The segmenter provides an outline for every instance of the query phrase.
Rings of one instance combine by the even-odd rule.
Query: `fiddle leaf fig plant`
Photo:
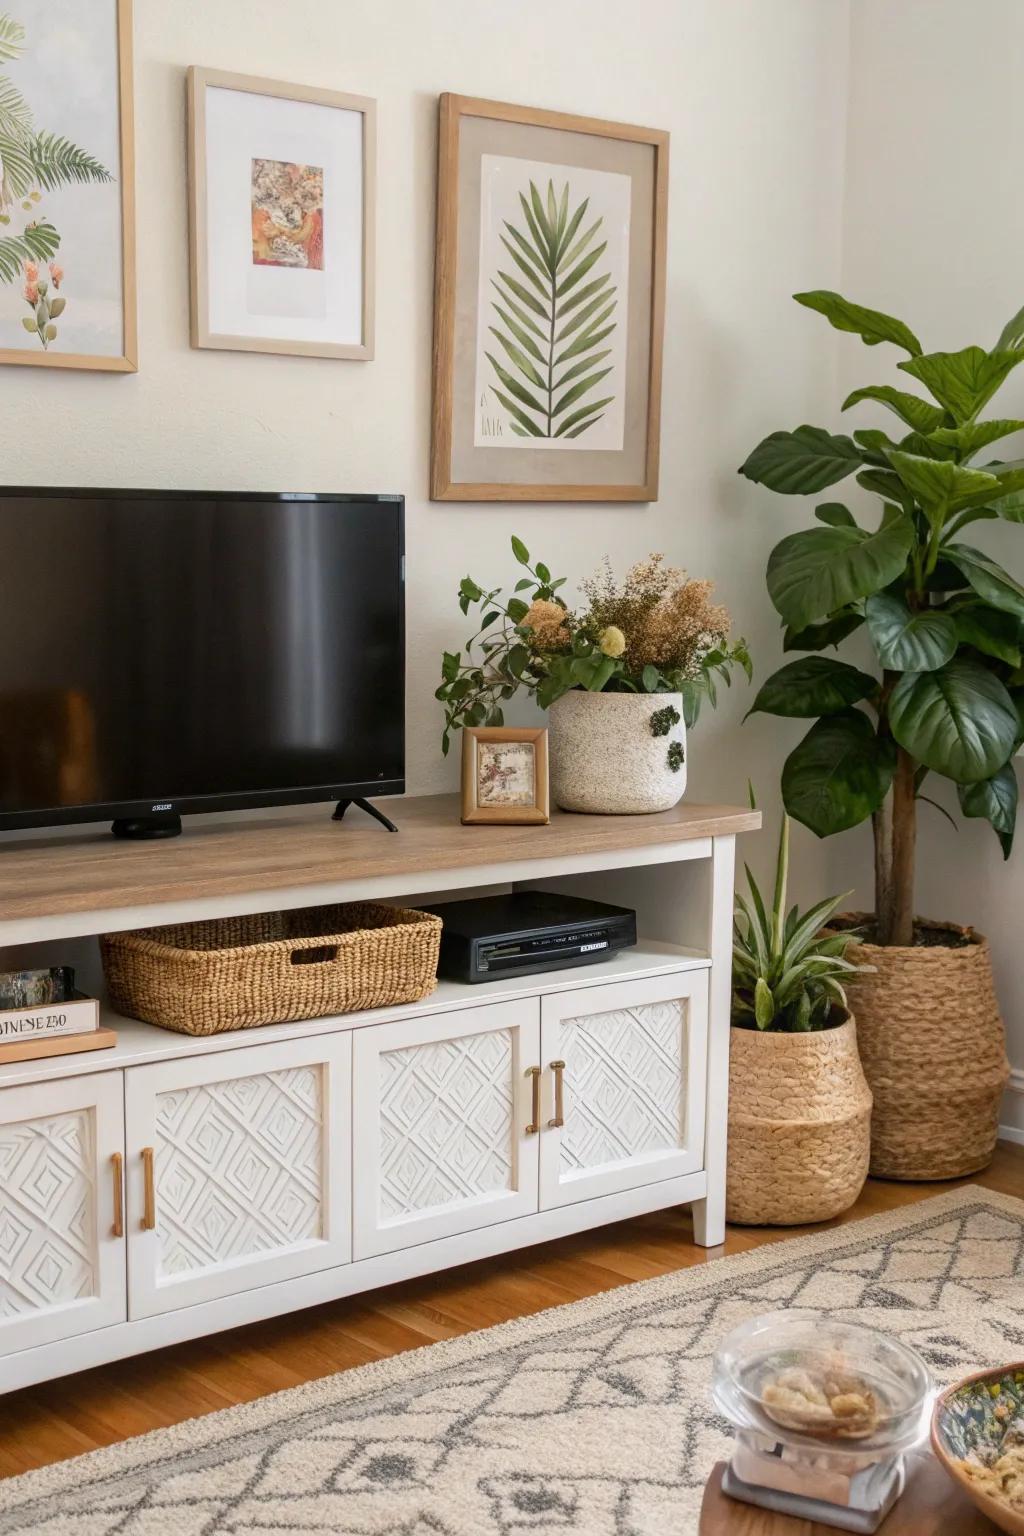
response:
[[[928,353],[905,323],[826,291],[795,294],[795,300],[870,346],[893,344],[908,355],[897,366],[931,397],[888,385],[866,385],[847,395],[843,410],[867,403],[883,406],[901,423],[895,437],[875,427],[845,435],[806,425],[771,434],[753,450],[739,471],[751,480],[786,495],[817,495],[850,476],[882,500],[878,515],[860,522],[843,502],[825,501],[814,510],[819,526],[791,534],[775,546],[767,565],[767,589],[784,627],[784,650],[803,653],[764,682],[752,711],[814,721],[782,769],[782,794],[787,812],[823,838],[871,819],[874,831],[877,941],[888,945],[912,944],[916,802],[930,773],[955,782],[962,814],[990,821],[1008,858],[1016,822],[1018,787],[1012,759],[1024,740],[1024,587],[989,555],[963,537],[971,524],[989,521],[1024,522],[1024,460],[994,458],[991,445],[1024,429],[1024,421],[1005,417],[981,420],[981,412],[1024,357],[1024,309],[1012,318],[992,347]],[[870,672],[827,655],[857,632],[869,642],[874,661]]]

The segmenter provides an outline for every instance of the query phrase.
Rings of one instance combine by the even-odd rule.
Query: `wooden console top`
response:
[[[353,807],[342,822],[332,822],[330,805],[303,806],[249,818],[186,818],[184,835],[167,841],[127,842],[112,838],[106,825],[13,838],[0,844],[0,944],[5,926],[30,920],[179,903],[195,905],[209,899],[385,879],[410,892],[417,888],[417,878],[430,872],[586,858],[595,869],[606,855],[615,864],[629,862],[620,856],[635,849],[644,863],[643,850],[757,829],[761,813],[734,807],[683,802],[667,812],[634,816],[582,816],[553,811],[550,826],[462,826],[457,795],[385,799],[380,804],[400,828],[395,836]],[[344,899],[343,893],[325,890],[324,899]]]

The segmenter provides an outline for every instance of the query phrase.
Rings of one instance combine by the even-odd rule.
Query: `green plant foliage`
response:
[[[0,237],[0,281],[12,282],[22,278],[24,261],[46,261],[53,257],[59,248],[60,238],[53,226],[43,221],[27,226],[21,235],[9,235]]]
[[[847,952],[861,941],[857,933],[828,934],[821,931],[846,896],[824,899],[803,914],[795,906],[786,912],[789,857],[790,821],[784,815],[781,828],[772,905],[769,910],[749,867],[746,871],[748,897],[737,895],[734,934],[732,990],[732,1020],[736,1026],[781,1032],[821,1031],[834,1021],[834,1010],[847,1007],[843,980],[864,969],[847,958]]]
[[[576,439],[597,423],[615,394],[595,396],[596,389],[613,370],[604,364],[612,349],[600,346],[616,329],[617,296],[609,273],[597,270],[608,243],[602,236],[602,217],[586,222],[589,199],[585,198],[570,212],[570,187],[567,181],[558,195],[549,179],[545,198],[532,180],[519,197],[524,221],[519,226],[504,220],[501,241],[516,271],[499,270],[493,285],[498,297],[491,301],[497,323],[489,328],[502,353],[486,352],[497,381],[491,389],[507,413],[510,429],[520,437]]]
[[[784,667],[761,687],[753,708],[780,716],[815,716],[816,722],[786,760],[781,787],[788,812],[823,837],[875,818],[878,922],[881,942],[910,943],[913,867],[895,851],[912,845],[913,798],[928,771],[949,778],[957,787],[962,814],[987,818],[1008,855],[1018,806],[1014,755],[1023,742],[1024,585],[985,551],[962,539],[961,530],[987,522],[1024,523],[1024,460],[977,462],[991,444],[1024,430],[1024,420],[1000,416],[982,421],[980,413],[1024,356],[1024,308],[1006,324],[993,350],[971,345],[955,352],[924,352],[916,336],[899,321],[826,292],[796,295],[797,301],[871,345],[889,341],[911,354],[897,365],[927,391],[929,399],[886,385],[866,385],[848,394],[842,407],[882,406],[910,429],[901,439],[870,426],[843,437],[810,425],[771,434],[748,455],[740,473],[784,494],[804,494],[854,473],[860,486],[882,498],[881,518],[872,530],[835,502],[816,509],[818,526],[788,535],[771,551],[767,571],[768,593],[783,622],[785,650],[812,653]],[[875,664],[864,671],[818,655],[857,632],[871,644]],[[892,816],[877,816],[891,793]]]

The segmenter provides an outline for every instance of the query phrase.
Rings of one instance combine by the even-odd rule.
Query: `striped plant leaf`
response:
[[[493,323],[487,327],[499,346],[484,353],[496,379],[490,390],[505,412],[508,427],[515,436],[532,439],[575,439],[594,427],[616,396],[596,397],[597,386],[613,372],[610,346],[602,346],[616,329],[617,289],[600,264],[608,249],[601,216],[587,220],[589,197],[573,206],[569,180],[557,189],[552,178],[542,187],[532,181],[518,193],[522,221],[503,220],[499,238],[508,259],[490,280]]]

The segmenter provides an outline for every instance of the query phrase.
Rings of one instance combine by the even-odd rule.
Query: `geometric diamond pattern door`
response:
[[[8,1089],[0,1098],[0,1354],[67,1337],[126,1318],[124,1242],[112,1234],[114,1153],[123,1149],[122,1088],[119,1072]]]
[[[152,1148],[154,1224],[150,1229],[130,1220],[130,1308],[134,1318],[346,1262],[351,1258],[349,1215],[349,1107],[351,1034],[343,1034],[250,1047],[130,1069],[127,1084],[130,1203],[135,1216],[145,1212],[145,1148]]]
[[[705,1068],[707,1041],[707,971],[702,969],[545,996],[542,1000],[542,1054],[552,1085],[556,1076],[551,1062],[562,1062],[563,1124],[553,1136],[544,1135],[541,1150],[541,1202],[544,1209],[619,1191],[698,1170],[703,1166]]]
[[[354,1206],[354,1255],[358,1260],[537,1211],[537,1134],[526,1132],[533,1100],[526,1070],[539,1064],[539,1005],[535,998],[521,1002],[479,1006],[355,1031],[353,1052],[355,1177]]]

